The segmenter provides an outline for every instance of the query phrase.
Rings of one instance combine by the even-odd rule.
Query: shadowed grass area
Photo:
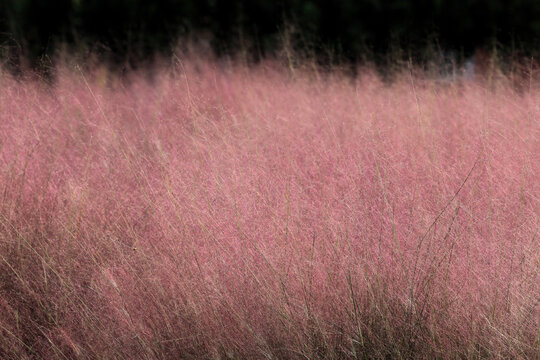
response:
[[[531,82],[518,93],[509,85],[516,80],[499,75],[488,80],[462,79],[443,83],[405,71],[391,84],[382,83],[372,70],[361,68],[355,81],[336,72],[293,71],[269,61],[250,68],[192,58],[174,65],[155,68],[151,78],[142,73],[130,73],[121,80],[103,70],[59,66],[53,87],[30,79],[17,81],[4,73],[0,78],[0,356],[6,359],[163,359],[196,358],[206,359],[485,358],[536,358],[539,354],[540,94],[537,82]]]

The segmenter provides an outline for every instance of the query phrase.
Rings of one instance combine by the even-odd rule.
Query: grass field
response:
[[[105,70],[60,65],[54,85],[47,85],[34,78],[16,80],[5,72],[0,75],[0,359],[435,359],[532,359],[540,357],[540,87],[532,79],[518,92],[500,72],[486,79],[460,79],[445,83],[405,70],[390,83],[383,83],[372,70],[361,68],[357,80],[335,71],[295,70],[270,62],[250,67],[190,59],[171,65],[127,74],[121,79]]]

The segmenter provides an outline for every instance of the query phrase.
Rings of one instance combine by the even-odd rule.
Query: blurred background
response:
[[[168,54],[183,43],[193,41],[205,45],[219,56],[243,53],[253,61],[276,54],[285,47],[311,55],[323,62],[335,61],[387,63],[391,59],[423,59],[443,56],[462,63],[476,52],[497,50],[501,53],[529,57],[537,55],[540,48],[540,0],[415,0],[240,0],[236,1],[216,0],[0,0],[0,56],[5,62],[15,65],[25,62],[36,65],[49,61],[61,50],[83,53],[89,51],[115,63],[136,63],[160,53]]]

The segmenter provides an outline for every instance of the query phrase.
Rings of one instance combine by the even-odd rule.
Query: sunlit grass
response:
[[[52,87],[31,79],[16,81],[4,72],[0,80],[0,357],[15,359],[63,359],[294,358],[303,359],[374,358],[532,358],[539,356],[540,184],[540,93],[534,83],[518,94],[503,76],[488,81],[464,79],[444,84],[406,71],[389,85],[365,68],[355,80],[336,72],[294,71],[269,62],[249,68],[191,59],[170,67],[156,68],[152,77],[134,72],[122,80],[107,72],[60,65],[56,82]]]

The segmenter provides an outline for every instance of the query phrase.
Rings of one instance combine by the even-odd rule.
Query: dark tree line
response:
[[[118,57],[144,57],[155,52],[166,51],[179,39],[200,34],[210,39],[212,47],[219,53],[236,50],[240,47],[247,48],[251,53],[261,55],[270,53],[278,47],[286,29],[294,28],[294,44],[302,48],[308,44],[314,52],[324,53],[329,50],[347,59],[356,60],[366,56],[377,57],[396,48],[414,55],[431,46],[467,55],[479,47],[494,45],[529,55],[538,53],[540,37],[540,0],[530,0],[347,0],[106,0],[0,0],[0,38],[3,58],[15,54],[30,59],[38,59],[54,53],[60,44],[76,47],[81,44],[93,44]]]

